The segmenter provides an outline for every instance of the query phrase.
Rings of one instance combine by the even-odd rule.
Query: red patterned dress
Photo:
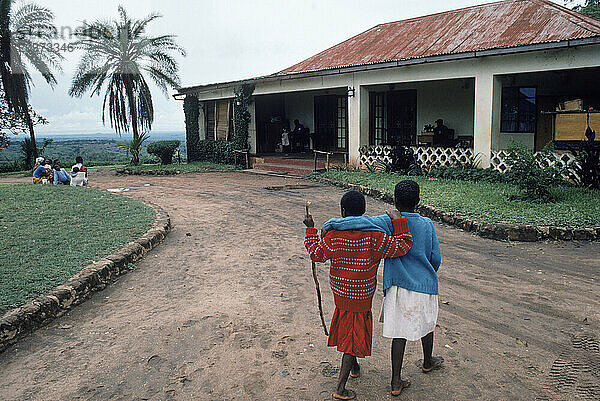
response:
[[[329,231],[322,240],[319,240],[317,229],[309,227],[306,230],[305,245],[313,262],[324,262],[331,259],[330,274],[330,283],[336,307],[331,324],[327,346],[337,346],[338,351],[362,358],[371,354],[373,322],[371,310],[373,297],[377,283],[377,269],[381,259],[400,257],[408,252],[412,243],[412,237],[409,232],[406,218],[393,219],[394,237],[378,231]]]

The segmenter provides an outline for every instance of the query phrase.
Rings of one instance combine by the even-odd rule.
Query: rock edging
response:
[[[136,175],[159,176],[164,176],[177,175],[183,172],[179,170],[136,170],[130,169],[124,168],[126,169],[117,169],[116,172],[119,175]]]
[[[61,316],[74,306],[83,302],[95,292],[100,291],[117,278],[128,271],[128,265],[139,260],[149,251],[162,242],[171,229],[170,215],[164,210],[154,207],[156,214],[156,219],[151,228],[138,239],[129,243],[120,250],[85,267],[69,279],[63,284],[56,287],[47,293],[21,306],[8,311],[0,318],[0,353],[8,346],[36,329],[45,325],[55,318]]]
[[[579,229],[573,229],[551,226],[539,226],[516,224],[481,222],[427,205],[419,205],[416,210],[422,215],[445,224],[457,227],[465,231],[474,233],[482,237],[502,241],[510,241],[533,242],[547,240],[561,240],[565,241],[572,240],[600,241],[600,227]],[[316,176],[315,180],[345,189],[354,189],[366,195],[377,198],[389,204],[393,204],[393,195],[377,189],[361,185],[351,184]]]

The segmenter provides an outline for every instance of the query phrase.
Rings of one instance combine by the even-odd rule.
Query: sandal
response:
[[[404,388],[406,388],[410,386],[411,384],[411,382],[407,380],[401,380],[400,384],[400,388],[397,390],[392,390],[391,393],[392,396],[399,396]]]
[[[439,357],[435,356],[437,357],[432,357],[432,364],[429,368],[425,368],[423,365],[422,368],[423,373],[427,373],[435,369],[437,369],[441,366],[444,361],[443,357]]]

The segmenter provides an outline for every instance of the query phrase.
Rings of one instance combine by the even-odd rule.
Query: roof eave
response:
[[[210,84],[179,88],[173,96],[175,97],[187,94],[227,88],[234,86],[252,83],[252,84],[290,79],[296,79],[332,75],[381,69],[412,65],[459,60],[481,57],[512,54],[574,47],[586,45],[600,44],[600,36],[594,37],[568,40],[502,48],[490,49],[453,54],[439,55],[401,60],[355,65],[343,67],[274,75],[264,77]]]

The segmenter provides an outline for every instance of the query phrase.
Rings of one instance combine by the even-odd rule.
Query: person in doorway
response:
[[[299,151],[304,151],[304,146],[306,142],[304,138],[306,134],[304,126],[300,123],[298,119],[294,119],[294,128],[291,134],[291,139],[292,151],[295,152]]]
[[[393,220],[394,236],[389,236],[368,222],[367,216],[363,216],[366,204],[364,196],[356,191],[348,191],[340,200],[342,219],[332,219],[328,223],[348,224],[350,229],[342,231],[329,228],[327,222],[324,228],[325,236],[320,240],[312,218],[309,214],[304,221],[306,227],[305,246],[313,262],[323,262],[331,258],[330,275],[330,283],[336,306],[329,331],[328,346],[335,346],[343,354],[339,380],[333,399],[352,400],[357,395],[351,390],[345,388],[349,376],[358,377],[361,369],[356,359],[371,355],[372,337],[372,300],[377,284],[377,270],[381,259],[401,256],[406,254],[410,248],[412,241],[405,218],[397,218]]]

